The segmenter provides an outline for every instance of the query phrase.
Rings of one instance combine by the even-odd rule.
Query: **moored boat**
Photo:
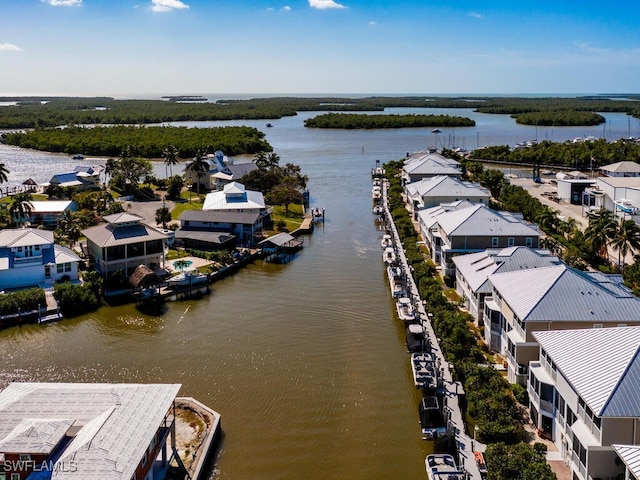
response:
[[[381,246],[384,250],[385,249],[388,247],[392,247],[393,243],[393,241],[391,235],[387,234],[384,234],[381,240]]]
[[[167,282],[169,287],[178,288],[188,287],[197,285],[206,284],[208,280],[208,275],[200,273],[197,269],[188,269],[190,270],[185,270],[178,274],[168,279]]]
[[[438,382],[438,374],[437,365],[434,357],[431,353],[425,352],[413,353],[411,356],[411,365],[414,383],[417,388],[421,387],[427,390],[435,392],[437,390]]]
[[[396,255],[394,250],[393,247],[386,247],[383,253],[383,260],[385,264],[390,265],[394,264],[396,261]]]
[[[406,284],[403,273],[401,268],[397,266],[388,266],[387,271],[391,292],[393,297],[396,298],[401,297],[406,295]]]
[[[426,469],[429,480],[465,480],[465,473],[457,467],[454,456],[447,454],[431,454],[426,457],[425,462]]]
[[[396,308],[399,319],[407,323],[415,322],[416,318],[415,311],[414,307],[409,298],[405,297],[399,297],[396,303]]]
[[[422,438],[425,440],[436,440],[446,438],[448,434],[447,429],[447,421],[444,416],[437,397],[435,396],[426,396],[421,399],[419,406],[420,423],[422,432]],[[430,479],[437,480],[448,480],[447,476],[429,476]],[[429,472],[428,462],[427,464],[427,472]],[[454,477],[455,480],[459,477]]]

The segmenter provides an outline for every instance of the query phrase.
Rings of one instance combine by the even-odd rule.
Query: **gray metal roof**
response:
[[[407,191],[410,195],[431,196],[439,196],[456,197],[460,198],[472,196],[474,197],[483,196],[488,199],[490,195],[487,189],[476,183],[463,181],[456,177],[452,177],[447,175],[440,175],[428,178],[415,182],[411,183],[406,186]]]
[[[612,446],[629,471],[636,479],[640,479],[640,446],[634,445],[621,445],[613,444]]]
[[[638,350],[640,346],[640,327],[613,327],[608,328],[533,332],[533,335],[565,378],[596,415],[604,417],[640,417],[640,360],[638,356]]]
[[[186,239],[209,243],[217,245],[222,245],[236,239],[235,235],[232,235],[227,232],[218,232],[195,230],[180,229],[175,232],[175,238],[179,240],[184,240]]]
[[[452,259],[456,266],[456,270],[468,283],[472,291],[476,293],[481,292],[489,293],[492,287],[488,279],[490,275],[497,273],[531,269],[561,264],[561,261],[547,250],[533,249],[523,246],[500,249],[492,249],[470,254],[456,256]]]
[[[608,282],[599,282],[596,277],[563,265],[559,265],[528,270],[515,271],[491,275],[490,280],[494,288],[519,318],[525,321],[580,321],[597,323],[602,322],[640,322],[640,299],[634,296],[630,290],[619,284],[614,290]]]
[[[126,221],[124,226],[118,226],[110,223],[98,225],[82,230],[82,234],[89,240],[101,247],[107,247],[130,244],[144,241],[161,240],[167,239],[168,235],[155,228],[142,223],[126,224]]]
[[[63,419],[72,420],[79,429],[75,437],[62,453],[58,462],[68,465],[72,460],[78,469],[58,469],[52,474],[51,480],[77,478],[101,480],[107,479],[130,480],[180,389],[179,384],[102,384],[44,383],[11,383],[0,395],[0,439],[6,439],[26,419],[42,422]]]
[[[457,210],[439,215],[437,221],[442,231],[448,236],[515,236],[540,237],[540,231],[534,226],[523,221],[519,216],[509,213],[496,211],[483,204],[477,204],[470,207]]]

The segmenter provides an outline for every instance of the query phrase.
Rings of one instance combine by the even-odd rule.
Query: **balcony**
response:
[[[43,258],[41,254],[36,256],[20,257],[14,257],[14,267],[22,267],[38,265],[43,265]]]

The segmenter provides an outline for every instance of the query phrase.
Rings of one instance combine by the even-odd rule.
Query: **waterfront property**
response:
[[[164,243],[168,237],[165,233],[142,222],[142,217],[128,213],[119,213],[103,217],[106,223],[91,227],[82,231],[83,235],[87,237],[87,248],[91,262],[101,274],[106,276],[121,269],[125,276],[130,276],[138,265],[144,265],[154,270],[163,266],[164,258]]]
[[[525,246],[533,248],[538,248],[541,233],[535,225],[525,222],[520,214],[496,211],[483,204],[471,204],[467,202],[461,202],[450,208],[445,205],[424,210],[419,213],[420,232],[430,250],[433,261],[442,265],[441,274],[451,276],[455,275],[455,265],[451,259],[457,255],[476,252],[491,248],[500,248],[518,246]]]
[[[612,177],[640,177],[640,166],[637,162],[627,161],[623,161],[603,166],[599,169],[602,175]]]
[[[31,475],[53,479],[84,479],[113,478],[128,480],[165,479],[171,461],[176,457],[175,402],[180,384],[22,383],[11,383],[0,395],[0,459],[3,463],[7,479],[24,479]]]
[[[464,305],[474,319],[476,325],[481,326],[483,322],[484,303],[485,297],[491,294],[492,286],[489,279],[491,275],[496,273],[535,268],[562,264],[559,258],[553,255],[547,250],[537,250],[520,246],[501,249],[488,249],[481,252],[457,256],[452,259],[456,267],[456,291],[463,299]],[[498,344],[494,344],[491,339],[499,341],[500,332],[492,332],[489,325],[485,325],[485,342],[494,350],[499,351]]]
[[[640,446],[636,445],[624,445],[614,444],[613,447],[621,461],[625,466],[624,479],[629,480],[636,480],[640,478]]]
[[[31,226],[41,226],[45,228],[52,229],[56,228],[59,221],[66,212],[73,212],[77,211],[77,207],[76,203],[70,200],[38,201],[31,200],[31,211],[27,218]]]
[[[253,163],[245,163],[235,164],[233,158],[226,156],[222,151],[218,150],[213,154],[208,154],[205,158],[208,165],[208,169],[204,176],[198,178],[197,173],[186,167],[184,175],[186,182],[194,185],[198,183],[208,190],[220,190],[227,184],[238,180],[248,173],[259,168]]]
[[[484,204],[488,205],[490,197],[489,191],[485,188],[476,183],[464,181],[456,177],[442,175],[438,175],[405,185],[406,200],[409,205],[414,218],[417,218],[417,212],[426,208],[437,206],[443,203],[448,203],[463,200],[475,203]]]
[[[176,240],[186,246],[205,250],[214,249],[231,248],[238,243],[242,245],[253,245],[261,234],[263,229],[263,217],[260,212],[246,212],[222,210],[187,210],[182,213],[179,219],[181,226],[176,232]]]
[[[484,323],[492,332],[491,344],[507,359],[508,368],[507,377],[511,383],[525,384],[528,376],[529,362],[538,360],[538,346],[533,332],[544,330],[565,330],[640,325],[640,299],[624,286],[621,275],[606,275],[599,272],[583,272],[564,265],[553,266],[494,274],[489,277],[493,288],[491,296],[485,297]]]
[[[100,177],[101,171],[98,167],[82,166],[76,166],[72,171],[53,175],[49,182],[42,186],[56,186],[64,188],[70,187],[77,191],[83,191],[100,188]]]
[[[0,290],[15,289],[38,286],[52,286],[55,281],[66,279],[73,281],[78,281],[78,265],[80,258],[72,251],[66,247],[54,244],[54,237],[53,232],[39,229],[26,228],[24,229],[5,229],[0,231]]]
[[[435,177],[440,175],[461,177],[463,173],[458,161],[443,156],[436,151],[435,147],[412,154],[404,160],[404,165],[402,169],[402,179],[404,184],[412,183],[427,178]]]
[[[534,336],[539,345],[539,360],[531,362],[527,385],[530,402],[531,417],[539,432],[553,441],[564,460],[571,468],[574,479],[585,480],[600,478],[621,478],[625,468],[618,460],[618,455],[628,463],[638,452],[619,447],[623,445],[636,446],[640,441],[640,431],[637,427],[640,420],[640,405],[637,400],[640,395],[640,327],[610,328],[535,332]]]

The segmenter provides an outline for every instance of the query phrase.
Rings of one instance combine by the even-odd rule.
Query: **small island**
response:
[[[417,115],[413,114],[403,115],[392,114],[384,115],[353,114],[337,113],[327,113],[305,120],[305,127],[320,128],[351,129],[407,128],[434,127],[468,127],[475,126],[475,121],[465,117],[461,117],[445,115]]]

